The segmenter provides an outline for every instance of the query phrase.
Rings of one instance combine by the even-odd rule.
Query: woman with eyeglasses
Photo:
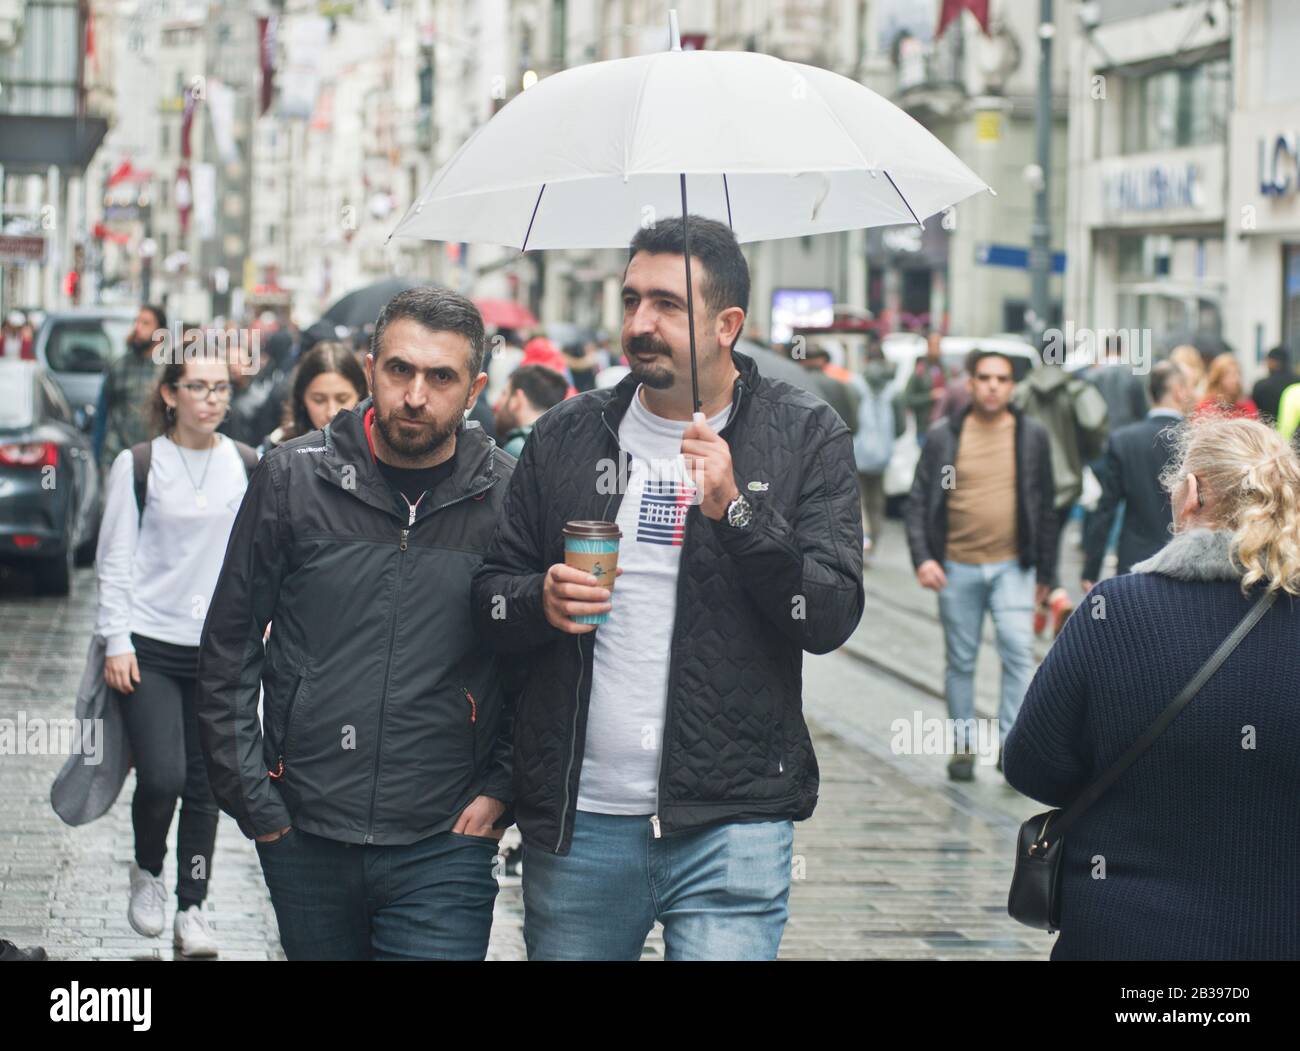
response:
[[[106,640],[105,679],[120,705],[137,776],[131,812],[135,843],[128,921],[144,937],[156,937],[164,931],[166,894],[162,873],[167,839],[178,797],[181,801],[177,848],[177,908],[173,942],[182,956],[216,956],[217,946],[201,908],[209,884],[219,813],[209,783],[199,740],[195,708],[198,649],[206,611],[221,569],[228,538],[247,484],[248,465],[257,463],[253,450],[215,432],[230,406],[231,387],[226,365],[218,360],[196,360],[164,366],[153,390],[150,407],[156,438],[121,452],[111,466],[96,561],[99,592],[96,632]],[[136,471],[140,470],[146,483],[141,501]]]

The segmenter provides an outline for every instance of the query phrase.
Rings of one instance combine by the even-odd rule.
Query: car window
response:
[[[47,365],[54,371],[73,373],[93,373],[102,371],[109,362],[120,356],[125,350],[125,342],[132,322],[118,319],[76,319],[54,322],[46,348]]]
[[[72,413],[70,407],[58,387],[47,376],[41,376],[37,381],[42,409],[42,414],[52,419],[69,424],[72,424]]]
[[[0,428],[13,429],[26,428],[33,424],[33,384],[29,382],[15,382],[16,378],[6,374],[6,370],[0,370],[0,424]]]

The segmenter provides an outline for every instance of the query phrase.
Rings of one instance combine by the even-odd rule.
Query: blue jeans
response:
[[[281,943],[289,960],[428,959],[485,959],[498,884],[493,871],[497,840],[446,832],[403,846],[354,845],[327,839],[294,828],[277,842],[255,843],[278,922]]]
[[[939,592],[939,610],[944,629],[946,654],[945,693],[950,718],[956,720],[974,719],[974,671],[986,610],[992,613],[997,648],[1002,665],[1001,696],[998,714],[1000,740],[1005,738],[1019,711],[1033,673],[1032,626],[1035,580],[1035,570],[1022,568],[1017,560],[980,564],[959,563],[946,560],[943,565],[948,585]]]
[[[654,838],[648,816],[618,816],[578,811],[575,819],[571,853],[563,857],[525,846],[523,862],[524,932],[529,960],[637,960],[656,919],[662,923],[667,960],[766,960],[775,959],[788,913],[793,834],[792,821],[723,824]]]

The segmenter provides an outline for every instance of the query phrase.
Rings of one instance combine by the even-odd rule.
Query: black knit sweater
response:
[[[1066,835],[1060,932],[1052,959],[1300,959],[1300,604],[1284,594],[1162,735]],[[1225,533],[1197,530],[1177,536],[1161,552],[1126,575],[1101,582],[1076,610],[1036,674],[1004,747],[1004,774],[1014,788],[1053,807],[1068,804],[1149,726],[1247,612],[1260,590],[1243,597]]]

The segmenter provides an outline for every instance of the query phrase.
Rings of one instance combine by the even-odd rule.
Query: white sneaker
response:
[[[214,936],[200,907],[196,905],[184,910],[177,910],[174,925],[174,945],[184,957],[217,957],[218,951]]]
[[[131,894],[128,912],[128,920],[132,928],[142,936],[151,938],[161,935],[165,925],[165,907],[167,895],[163,880],[142,869],[133,860],[130,872]]]

